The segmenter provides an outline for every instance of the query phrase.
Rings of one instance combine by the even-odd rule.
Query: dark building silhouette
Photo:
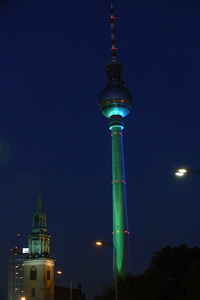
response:
[[[75,289],[73,288],[71,292],[70,289],[70,288],[58,286],[55,286],[54,292],[55,290],[55,296],[54,300],[85,300],[85,296],[82,292],[81,290],[81,286],[79,285],[77,289]]]
[[[23,285],[23,263],[24,257],[23,248],[17,246],[12,249],[11,250],[11,254],[9,258],[8,269],[8,300],[20,300],[22,295]]]

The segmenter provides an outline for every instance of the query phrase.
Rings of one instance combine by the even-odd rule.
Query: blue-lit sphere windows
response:
[[[108,118],[110,118],[113,116],[120,116],[123,118],[127,115],[128,115],[131,109],[132,103],[132,97],[130,93],[123,85],[119,84],[110,84],[102,91],[99,97],[99,106],[102,113],[104,115]]]

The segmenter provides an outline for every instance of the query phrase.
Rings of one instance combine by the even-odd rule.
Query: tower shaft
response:
[[[129,239],[127,208],[126,191],[123,145],[122,131],[124,127],[121,120],[130,113],[132,106],[132,96],[128,89],[124,87],[124,81],[122,77],[122,64],[118,62],[117,55],[117,50],[115,40],[115,27],[114,23],[115,21],[113,4],[113,0],[110,0],[111,50],[111,56],[110,61],[106,66],[106,87],[101,92],[99,98],[99,107],[103,115],[111,120],[110,127],[109,127],[112,132],[112,193],[113,215],[113,236],[114,258],[114,275],[116,267],[117,276],[124,276],[130,273]]]
[[[110,122],[110,129],[112,132],[112,190],[113,212],[113,244],[115,249],[116,255],[116,270],[118,276],[124,276],[130,273],[130,268],[128,240],[129,231],[128,228],[127,203],[126,198],[126,192],[125,169],[124,164],[123,141],[123,137],[122,133],[123,127],[123,123],[119,121],[117,122]]]

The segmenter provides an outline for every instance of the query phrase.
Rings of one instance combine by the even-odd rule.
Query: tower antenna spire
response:
[[[115,31],[115,19],[116,19],[114,15],[114,7],[113,0],[110,0],[110,23],[111,39],[111,50],[110,48],[111,54],[111,62],[116,62],[117,60],[117,51],[118,49],[116,48]]]

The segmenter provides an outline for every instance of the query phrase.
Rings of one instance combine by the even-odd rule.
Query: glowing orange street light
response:
[[[102,242],[98,241],[97,240],[96,245],[100,246],[101,244],[102,246]]]
[[[70,278],[70,300],[72,300],[72,281]],[[67,273],[61,270],[57,270],[56,273],[60,275],[62,274],[66,274]]]
[[[116,260],[116,250],[113,244],[106,243],[101,241],[97,241],[94,243],[98,246],[102,246],[103,245],[111,247],[114,249],[114,270],[115,286],[115,300],[118,300],[118,291],[117,276]]]

